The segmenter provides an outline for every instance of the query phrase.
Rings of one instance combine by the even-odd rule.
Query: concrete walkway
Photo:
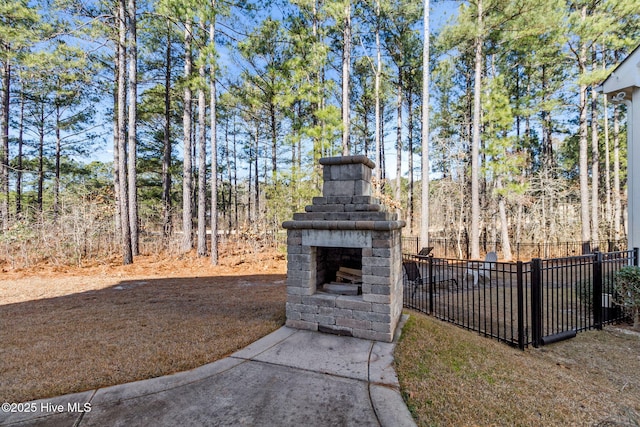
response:
[[[190,371],[162,377],[28,403],[19,413],[0,411],[0,425],[23,426],[319,426],[416,426],[399,393],[398,380],[392,365],[394,350],[398,334],[394,343],[384,343],[361,339],[331,335],[282,327],[278,330],[226,358]]]

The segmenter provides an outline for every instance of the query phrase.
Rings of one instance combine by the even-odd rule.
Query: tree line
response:
[[[232,235],[271,240],[280,233],[280,224],[320,192],[319,157],[363,153],[376,162],[376,192],[408,220],[408,234],[469,240],[473,259],[480,256],[479,238],[500,240],[504,259],[510,259],[510,242],[621,239],[624,235],[626,133],[624,106],[609,104],[596,88],[640,40],[640,17],[634,0],[489,0],[426,2],[403,0],[250,0],[201,2],[190,0],[35,1],[9,0],[0,5],[0,67],[2,84],[0,118],[0,220],[7,252],[35,238],[35,229],[64,231],[60,239],[74,236],[68,247],[87,252],[96,230],[109,239],[102,247],[117,250],[128,264],[149,241],[162,248],[208,256],[216,264],[218,236]],[[69,223],[83,206],[83,212],[82,231],[68,232]],[[430,10],[451,15],[445,23],[430,27]],[[109,146],[114,160],[95,160],[95,153]]]

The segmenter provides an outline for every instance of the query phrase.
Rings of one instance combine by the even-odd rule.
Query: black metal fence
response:
[[[584,242],[574,242],[520,243],[511,243],[511,251],[514,259],[526,261],[535,258],[554,258],[576,256],[598,252],[615,252],[627,247],[627,240],[603,240]],[[457,239],[429,238],[429,245],[433,248],[432,252],[434,256],[445,258],[470,258],[470,249],[468,239],[464,238]],[[419,237],[411,236],[402,236],[403,253],[418,253],[422,247]],[[491,252],[503,253],[502,243],[480,239],[480,251],[482,255]]]
[[[625,314],[615,306],[613,285],[615,273],[626,265],[638,265],[638,249],[627,251],[620,251],[551,259],[536,258],[528,262],[519,261],[514,263],[491,261],[478,262],[407,254],[403,255],[404,306],[420,311],[523,349],[529,345],[538,346],[574,336],[577,332],[594,328],[601,328],[603,324],[622,319]]]

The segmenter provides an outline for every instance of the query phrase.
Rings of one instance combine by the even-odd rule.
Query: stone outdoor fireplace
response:
[[[402,311],[402,271],[401,230],[405,223],[397,219],[397,214],[386,211],[376,198],[371,196],[371,175],[375,164],[365,156],[345,156],[319,159],[323,169],[323,196],[313,198],[312,205],[306,206],[304,213],[295,213],[292,221],[283,222],[283,227],[288,230],[287,313],[287,326],[375,340],[391,342]]]

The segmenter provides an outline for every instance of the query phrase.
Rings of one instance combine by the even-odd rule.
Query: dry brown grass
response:
[[[41,266],[31,271],[5,271],[0,280],[0,401],[18,402],[64,394],[168,374],[193,368],[224,357],[276,329],[284,323],[285,287],[285,257],[274,253],[257,255],[246,251],[235,251],[223,258],[220,267],[211,267],[208,259],[199,259],[193,256],[163,260],[151,257],[138,257],[133,265],[121,266],[115,262],[83,268]]]
[[[578,338],[537,349],[529,349],[523,352],[457,327],[411,311],[411,317],[404,329],[396,354],[396,367],[404,396],[419,426],[445,425],[640,425],[640,336],[620,333],[609,329],[578,334]]]

